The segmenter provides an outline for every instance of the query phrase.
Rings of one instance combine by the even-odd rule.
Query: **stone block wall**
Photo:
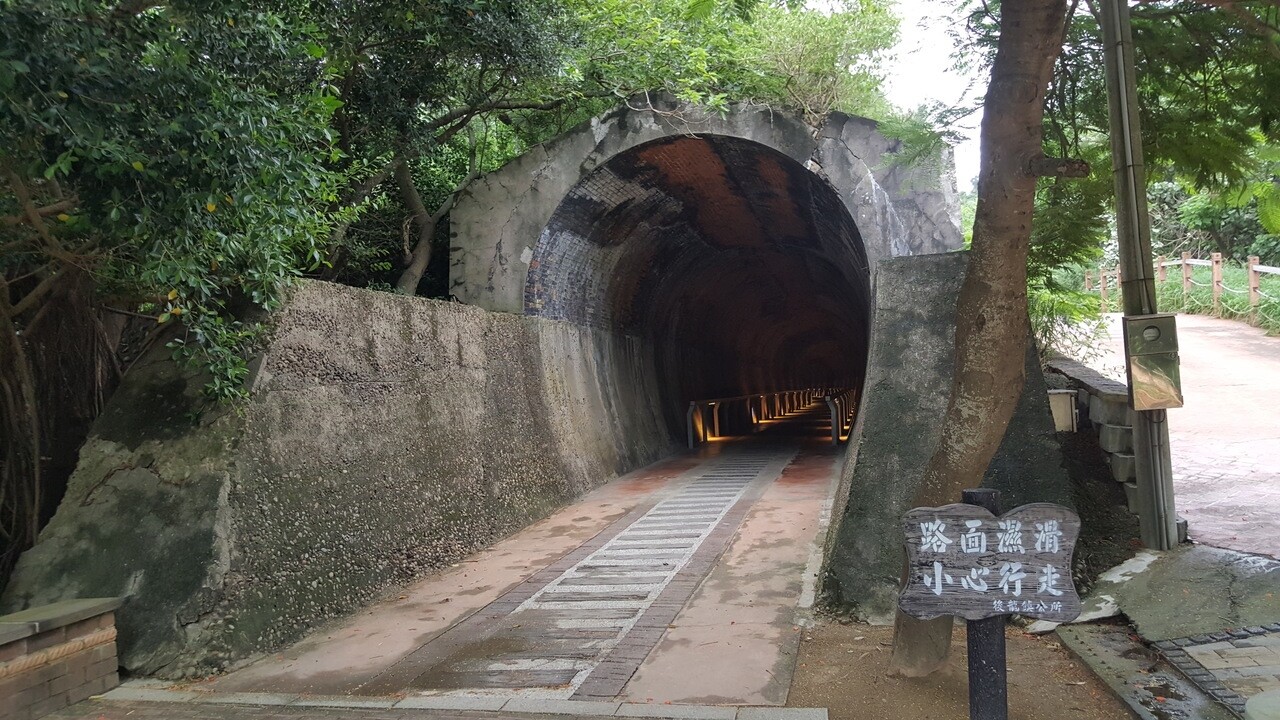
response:
[[[1095,431],[1115,481],[1123,485],[1130,512],[1137,513],[1137,490],[1133,444],[1132,411],[1129,407],[1128,388],[1125,383],[1113,380],[1074,360],[1063,357],[1054,357],[1047,363],[1047,370],[1063,377],[1067,385],[1076,391],[1079,422],[1078,431]]]
[[[114,598],[67,601],[39,607],[0,617],[0,720],[34,720],[108,690],[118,685],[114,610],[121,604]]]

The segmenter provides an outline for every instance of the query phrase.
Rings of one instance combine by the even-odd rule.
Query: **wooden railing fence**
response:
[[[1212,253],[1209,260],[1191,258],[1190,252],[1184,252],[1179,259],[1168,260],[1163,256],[1157,257],[1155,265],[1158,283],[1168,282],[1168,268],[1179,267],[1184,295],[1190,293],[1193,287],[1210,287],[1212,291],[1212,311],[1215,316],[1221,315],[1223,293],[1248,294],[1250,307],[1250,323],[1258,324],[1259,305],[1262,299],[1280,301],[1277,297],[1263,292],[1261,288],[1261,276],[1265,274],[1280,275],[1280,267],[1261,265],[1258,256],[1249,256],[1246,263],[1248,288],[1232,288],[1223,281],[1223,258],[1221,253]],[[1084,290],[1099,292],[1102,312],[1110,311],[1110,297],[1112,289],[1118,290],[1122,280],[1121,269],[1117,266],[1113,268],[1099,267],[1097,271],[1086,270],[1084,274]],[[1193,276],[1193,269],[1197,266],[1210,267],[1211,279],[1209,283],[1197,282]]]

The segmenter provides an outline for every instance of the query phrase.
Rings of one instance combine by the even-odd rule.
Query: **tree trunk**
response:
[[[981,158],[976,215],[968,269],[957,303],[955,375],[939,445],[930,459],[913,506],[936,506],[959,501],[962,489],[980,486],[987,468],[1002,439],[1024,383],[1024,361],[1028,330],[1026,268],[1036,184],[1035,169],[1043,156],[1042,125],[1045,94],[1055,60],[1061,49],[1066,11],[1065,0],[1008,0],[1000,5],[1000,35],[981,125]],[[953,620],[949,617],[923,622],[899,613],[895,627],[892,670],[905,676],[925,676],[942,666],[948,656]]]
[[[41,429],[35,376],[19,330],[14,321],[9,285],[0,277],[0,428],[8,441],[0,454],[0,532],[5,549],[0,555],[0,580],[6,577],[19,552],[33,544],[39,529],[39,516],[42,502],[41,453]]]
[[[411,212],[418,229],[418,240],[406,259],[406,268],[397,281],[396,290],[399,294],[414,295],[431,259],[435,228],[440,221],[452,208],[458,196],[479,175],[474,136],[471,142],[472,149],[469,173],[433,214],[429,214],[415,186],[411,171],[407,164],[400,165],[394,173],[405,203]]]
[[[398,151],[384,167],[357,186],[332,209],[336,210],[351,208],[360,204],[383,182],[405,164],[405,155]],[[345,238],[352,222],[351,218],[335,223],[327,243],[326,255],[327,269],[321,273],[322,279],[333,280],[345,265],[347,260],[346,253]]]
[[[395,178],[400,189],[402,199],[412,215],[418,231],[418,238],[408,258],[407,266],[397,281],[396,289],[400,294],[414,295],[430,260],[435,230],[439,217],[429,213],[414,183],[411,170],[407,164],[401,164],[395,170]]]

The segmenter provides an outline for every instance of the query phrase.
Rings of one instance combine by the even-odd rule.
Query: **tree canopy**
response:
[[[1267,100],[1280,90],[1280,5],[1270,0],[1231,2],[1149,0],[1131,6],[1145,160],[1150,181],[1149,203],[1155,254],[1173,256],[1187,250],[1200,257],[1216,251],[1240,261],[1253,254],[1272,264],[1280,261],[1280,137],[1276,106]],[[1046,155],[1084,159],[1094,170],[1088,178],[1046,178],[1039,183],[1028,271],[1034,326],[1042,341],[1049,341],[1063,324],[1097,314],[1097,300],[1062,282],[1080,275],[1063,269],[1114,261],[1107,95],[1102,74],[1103,52],[1096,0],[1069,1],[1062,51],[1056,63],[1046,99],[1044,136]],[[959,0],[953,7],[965,20],[951,30],[960,50],[955,61],[976,76],[990,66],[998,36],[999,3]],[[947,108],[935,126],[945,129],[947,118],[971,112],[973,108]]]

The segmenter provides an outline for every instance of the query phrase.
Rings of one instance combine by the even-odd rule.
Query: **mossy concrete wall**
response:
[[[874,312],[871,349],[858,419],[852,434],[828,538],[823,588],[830,606],[874,623],[893,621],[904,557],[901,519],[917,493],[926,464],[939,443],[954,372],[955,305],[967,264],[966,253],[955,253],[883,259],[874,278]],[[1004,510],[1032,502],[1051,502],[1073,507],[1071,488],[1049,409],[1046,386],[1033,347],[1027,346],[1026,383],[1017,408],[1000,447],[987,472],[982,486],[999,489]]]
[[[33,549],[24,554],[0,604],[7,611],[73,597],[125,596],[118,618],[121,663],[129,672],[174,677],[204,674],[293,640],[319,621],[350,611],[398,584],[457,559],[543,516],[584,491],[674,450],[673,439],[663,421],[650,352],[634,339],[543,319],[491,312],[468,306],[305,281],[274,319],[275,332],[259,362],[251,400],[236,412],[203,408],[198,399],[202,380],[158,355],[131,373],[92,431],[61,507]]]

